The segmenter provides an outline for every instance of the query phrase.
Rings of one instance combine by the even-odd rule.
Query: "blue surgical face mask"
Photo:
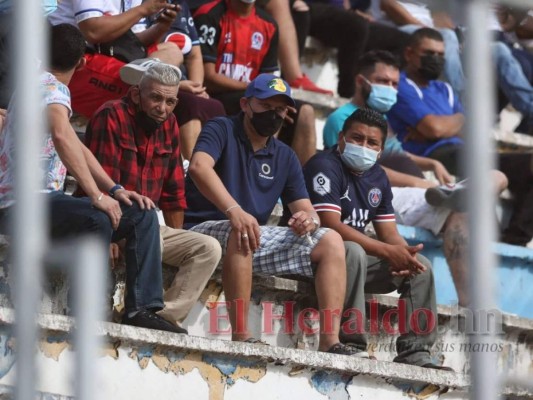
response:
[[[389,111],[393,105],[397,102],[397,90],[393,87],[389,85],[374,84],[369,81],[365,79],[366,82],[371,85],[371,90],[369,95],[367,99],[367,105],[372,109],[381,113],[385,113]]]
[[[57,8],[58,7],[57,0],[43,0],[42,2],[42,6],[44,11],[44,15],[47,16],[53,13]]]
[[[341,155],[341,159],[348,168],[355,171],[360,172],[366,171],[376,164],[377,159],[380,152],[355,144],[347,142],[343,135],[343,139],[345,143],[345,147],[343,152]]]

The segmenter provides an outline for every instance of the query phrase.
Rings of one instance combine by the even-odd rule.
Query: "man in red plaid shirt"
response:
[[[164,295],[165,308],[158,314],[179,327],[198,298],[221,258],[221,248],[216,240],[208,236],[180,229],[183,223],[183,212],[186,207],[184,188],[184,176],[179,145],[179,130],[173,111],[177,104],[178,87],[181,76],[179,68],[166,64],[157,62],[142,71],[134,65],[127,65],[123,73],[139,75],[139,84],[131,88],[126,97],[105,103],[94,115],[88,124],[85,141],[87,145],[113,180],[128,189],[135,190],[153,200],[162,211],[166,226],[161,226],[162,259],[164,263],[180,268],[171,285]]]

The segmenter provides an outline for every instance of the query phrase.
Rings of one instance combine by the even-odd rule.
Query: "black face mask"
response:
[[[155,120],[146,114],[146,112],[141,110],[136,113],[135,117],[136,123],[140,125],[147,133],[152,133],[157,129],[160,127],[161,123]]]
[[[284,120],[285,119],[273,110],[270,110],[262,112],[254,112],[252,109],[253,115],[250,121],[252,125],[258,134],[264,137],[269,137],[275,134],[280,130]]]
[[[422,77],[428,80],[434,80],[438,78],[441,74],[443,70],[445,61],[444,57],[440,55],[429,54],[420,57],[421,65],[418,71]]]

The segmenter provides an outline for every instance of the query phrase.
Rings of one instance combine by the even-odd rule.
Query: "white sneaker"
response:
[[[159,63],[163,63],[157,58],[145,58],[135,60],[123,66],[120,70],[120,76],[123,82],[130,85],[135,85],[139,84],[143,74],[153,65]],[[170,64],[166,64],[173,68],[179,80],[182,76],[180,69]]]

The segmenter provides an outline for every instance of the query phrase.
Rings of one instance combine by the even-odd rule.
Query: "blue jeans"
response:
[[[518,60],[513,55],[510,48],[504,43],[498,41],[491,44],[493,62],[495,66],[498,80],[498,84],[501,90],[514,107],[523,114],[530,127],[533,126],[533,88],[526,76]]]
[[[458,94],[462,96],[465,86],[465,79],[460,54],[460,47],[458,38],[454,30],[443,28],[434,28],[439,31],[443,37],[445,46],[445,56],[444,75],[446,80]],[[405,25],[398,28],[401,30],[410,34],[421,28],[421,26],[415,25]]]
[[[132,207],[121,204],[122,216],[118,229],[113,232],[110,220],[105,213],[92,207],[89,198],[75,198],[58,191],[46,194],[50,208],[50,226],[52,237],[57,238],[71,237],[83,234],[97,234],[106,244],[126,238],[125,256],[126,260],[126,282],[127,292],[125,302],[125,312],[129,313],[143,309],[159,310],[163,308],[162,274],[159,228],[158,219],[155,210],[141,210],[135,202]]]

